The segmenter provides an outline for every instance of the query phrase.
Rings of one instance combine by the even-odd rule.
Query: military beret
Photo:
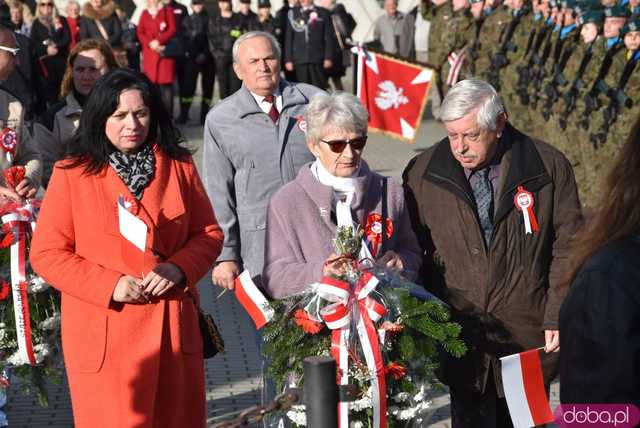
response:
[[[602,10],[595,9],[593,10],[589,10],[581,14],[579,20],[581,25],[588,23],[594,23],[599,25],[603,23],[604,19],[604,14]]]
[[[602,10],[602,6],[598,0],[578,0],[576,5],[573,10],[579,15],[591,10]]]
[[[471,4],[480,3],[481,3],[485,0],[469,0],[469,3]]]
[[[258,8],[270,8],[271,6],[270,1],[268,0],[258,0]]]
[[[628,20],[624,27],[620,30],[620,36],[622,37],[627,34],[627,33],[632,32],[640,31],[640,17],[635,16],[637,17],[631,18],[633,19]]]
[[[605,8],[604,10],[605,18],[614,17],[622,17],[627,18],[631,16],[630,10],[626,7],[616,4],[616,5],[609,7]]]

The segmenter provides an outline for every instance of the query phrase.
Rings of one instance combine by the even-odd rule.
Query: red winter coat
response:
[[[142,46],[143,66],[143,71],[149,78],[153,82],[157,84],[171,84],[175,79],[175,59],[162,57],[156,52],[149,48],[149,43],[153,40],[158,40],[161,45],[166,45],[176,34],[176,26],[173,8],[166,6],[157,11],[157,13],[154,18],[146,9],[141,15],[137,29],[137,36]]]

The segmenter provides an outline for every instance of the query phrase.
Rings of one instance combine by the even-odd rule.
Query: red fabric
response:
[[[79,41],[80,33],[79,20],[69,17],[65,17],[70,30],[70,42],[69,49],[73,49]]]
[[[520,359],[523,376],[523,383],[530,411],[534,422],[536,426],[545,424],[553,421],[554,417],[549,406],[547,396],[544,385],[543,374],[538,350],[534,349],[520,354]]]
[[[146,10],[141,14],[137,30],[137,34],[142,47],[143,71],[149,78],[153,82],[157,84],[170,84],[174,82],[175,78],[175,59],[162,57],[156,52],[149,48],[149,43],[154,40],[158,40],[161,45],[166,45],[169,41],[176,33],[176,23],[172,7],[164,6],[154,17]]]
[[[112,303],[111,298],[118,280],[124,273],[138,277],[144,273],[131,270],[120,255],[120,238],[116,205],[119,194],[131,196],[126,186],[109,166],[97,175],[85,176],[81,168],[63,169],[56,167],[47,190],[32,243],[31,260],[33,268],[62,293],[62,341],[76,428],[91,427],[204,427],[206,414],[202,350],[197,311],[193,300],[181,289],[175,289],[162,298],[145,305]],[[144,272],[148,272],[158,263],[165,260],[176,264],[185,273],[187,286],[199,301],[196,283],[208,270],[221,251],[223,235],[216,221],[211,205],[192,161],[175,161],[156,150],[156,173],[139,202],[139,216],[149,227]]]
[[[427,81],[419,76],[429,71],[425,67],[379,54],[367,51],[365,60],[359,56],[358,82],[360,99],[369,112],[369,128],[388,133],[395,137],[413,142],[419,126],[430,86],[430,74]],[[402,120],[406,124],[403,129]]]

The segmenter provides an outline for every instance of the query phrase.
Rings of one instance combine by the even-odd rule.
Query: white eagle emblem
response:
[[[389,80],[386,80],[377,85],[380,90],[376,95],[375,100],[377,106],[382,110],[387,110],[392,107],[396,109],[400,107],[400,106],[409,102],[408,97],[403,94],[403,88],[397,88],[393,82]]]

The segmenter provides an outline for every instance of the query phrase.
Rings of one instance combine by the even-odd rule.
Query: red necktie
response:
[[[279,113],[276,107],[275,96],[273,95],[268,95],[264,97],[263,102],[271,103],[271,107],[268,113],[269,117],[271,118],[274,123],[276,123],[279,117]]]

